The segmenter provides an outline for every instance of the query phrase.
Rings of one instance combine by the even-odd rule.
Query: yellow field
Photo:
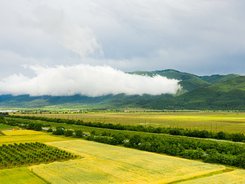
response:
[[[214,184],[226,184],[224,183],[231,184],[244,184],[245,182],[245,170],[233,170],[235,171],[220,174],[207,177],[199,178],[191,180],[184,182],[180,182],[180,184]]]
[[[31,166],[30,169],[35,173],[43,178],[47,181],[52,181],[52,183],[62,184],[75,183],[152,183],[168,183],[184,181],[210,176],[217,176],[223,173],[228,173],[234,170],[224,166],[204,163],[197,161],[193,161],[174,157],[141,151],[127,148],[108,145],[81,140],[75,140],[71,141],[67,141],[51,142],[47,144],[73,152],[82,156],[82,159],[63,162],[59,162],[48,164],[44,164],[36,166]],[[244,183],[245,181],[245,170],[239,170],[240,176],[244,176]],[[227,175],[227,178],[231,177],[235,182],[233,175]],[[238,181],[242,181],[241,178],[238,177]],[[59,172],[60,170],[64,170],[64,172]],[[222,183],[226,183],[224,179]]]
[[[56,136],[53,136],[43,132],[40,132],[28,130],[6,130],[1,132],[6,135],[0,137],[0,145],[6,143],[11,143],[28,142],[41,142],[46,143],[44,142],[60,141],[69,140],[69,138]]]
[[[29,114],[32,116],[43,116],[55,118],[80,119],[85,121],[111,123],[118,123],[136,125],[146,125],[168,127],[188,128],[195,129],[202,129],[212,131],[238,132],[245,133],[245,113],[223,112],[138,112],[134,113],[91,113],[69,114]]]
[[[35,141],[44,142],[49,145],[63,149],[81,156],[81,159],[71,160],[63,162],[55,162],[48,164],[43,164],[26,167],[0,170],[0,184],[26,184],[24,183],[37,184],[49,183],[56,184],[70,184],[77,183],[87,184],[128,183],[175,183],[192,184],[196,183],[223,184],[241,184],[245,183],[245,170],[226,167],[226,166],[211,164],[174,157],[132,149],[116,146],[109,145],[78,139],[67,138],[50,135],[46,133],[27,130],[19,130],[9,131],[3,131],[7,135],[1,136],[0,143],[29,142]]]
[[[3,134],[8,136],[12,136],[27,135],[41,135],[39,134],[45,135],[45,134],[44,132],[29,130],[19,130],[14,129],[10,130],[6,130],[2,131]]]
[[[27,168],[23,167],[19,168],[9,169],[0,170],[0,184],[44,184],[47,183],[38,177]]]

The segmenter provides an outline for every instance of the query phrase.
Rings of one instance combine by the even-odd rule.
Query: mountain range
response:
[[[134,74],[152,76],[157,75],[164,76],[171,79],[178,79],[181,86],[182,86],[182,90],[175,95],[166,94],[153,96],[151,95],[127,95],[123,94],[102,96],[98,97],[90,97],[77,95],[71,96],[37,96],[35,97],[27,95],[14,96],[10,95],[0,95],[0,107],[30,107],[28,108],[36,107],[59,106],[68,106],[72,107],[87,106],[102,108],[131,108],[164,109],[191,109],[228,110],[245,110],[245,76],[238,75],[236,74],[220,75],[200,76],[175,70],[169,69],[168,70],[150,71],[143,71],[131,72]]]

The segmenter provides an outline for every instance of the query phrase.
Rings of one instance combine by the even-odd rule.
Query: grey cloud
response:
[[[108,0],[104,1],[88,0],[51,0],[47,1],[29,0],[11,0],[0,0],[0,22],[1,26],[0,35],[0,62],[5,68],[4,75],[14,73],[19,70],[21,65],[29,65],[36,64],[52,66],[61,64],[66,65],[75,65],[81,63],[93,65],[107,65],[127,71],[140,70],[150,70],[172,68],[201,74],[216,73],[230,73],[234,72],[245,73],[244,68],[245,39],[244,35],[245,29],[244,18],[245,20],[244,4],[242,0],[233,1],[227,0],[181,0],[177,1],[167,0]],[[13,57],[3,57],[3,52],[11,53],[19,58],[14,61]]]

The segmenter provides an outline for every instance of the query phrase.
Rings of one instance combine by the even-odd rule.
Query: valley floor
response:
[[[0,137],[2,145],[6,139],[7,143],[20,142],[20,137],[24,143],[28,138],[32,137],[31,141],[40,141],[52,146],[80,155],[80,159],[71,160],[63,162],[55,162],[48,164],[43,164],[17,168],[0,170],[0,184],[18,183],[52,183],[56,184],[81,183],[129,183],[177,183],[190,184],[195,183],[226,184],[241,184],[245,183],[245,170],[218,165],[189,160],[170,156],[131,149],[117,146],[113,146],[94,142],[77,139],[59,137],[40,132],[21,130],[10,130],[2,132],[5,134]]]
[[[39,116],[43,117],[81,120],[85,122],[96,122],[120,124],[131,125],[138,125],[160,127],[167,127],[186,128],[191,129],[206,130],[216,132],[221,131],[233,133],[245,133],[245,112],[228,112],[224,111],[218,112],[209,112],[201,111],[199,112],[100,112],[78,113],[59,113],[55,112],[36,114],[16,114],[19,115]]]

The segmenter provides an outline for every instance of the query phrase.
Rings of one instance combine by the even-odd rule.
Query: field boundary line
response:
[[[188,181],[196,179],[208,177],[221,174],[234,171],[235,170],[230,168],[226,168],[218,171],[214,171],[206,174],[201,175],[188,178],[184,179],[182,179],[174,181],[167,183],[168,184],[176,184],[182,182]]]
[[[48,184],[50,184],[52,183],[48,181],[34,172],[33,173],[33,169],[32,168],[28,168],[31,173],[43,181]]]

